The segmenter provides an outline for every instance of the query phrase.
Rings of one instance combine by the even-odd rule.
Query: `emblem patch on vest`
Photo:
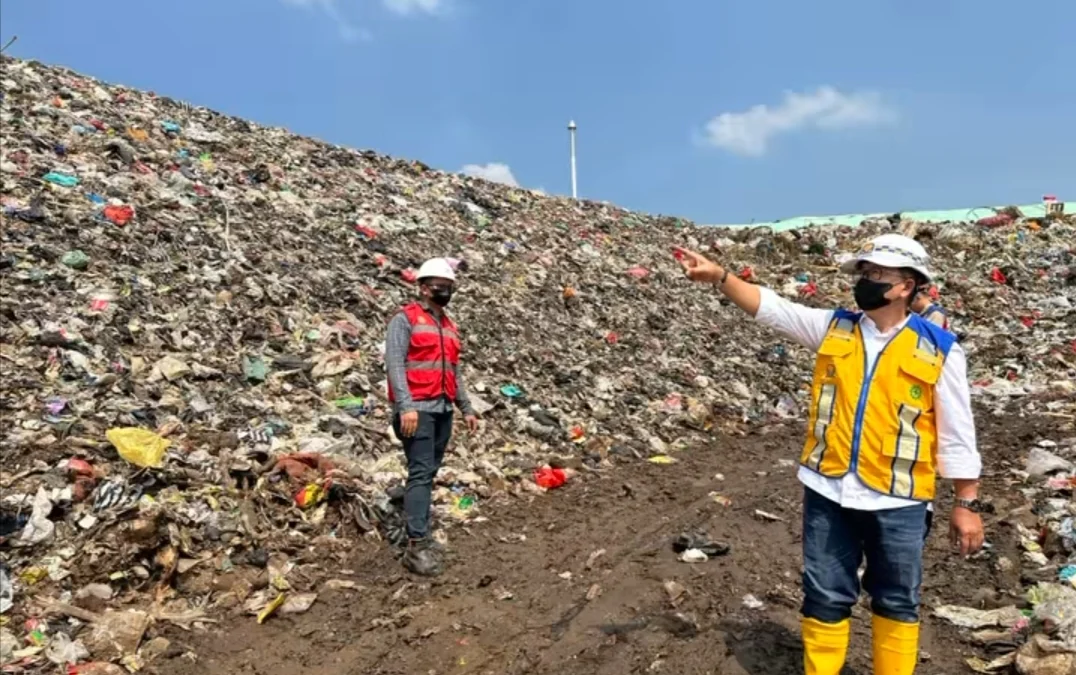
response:
[[[826,376],[831,378],[835,377],[836,371],[835,365],[829,364],[826,371]]]
[[[921,386],[917,384],[910,386],[909,393],[910,397],[914,400],[918,400],[921,399],[923,392]]]

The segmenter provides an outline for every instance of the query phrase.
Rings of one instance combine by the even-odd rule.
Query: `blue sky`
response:
[[[1038,201],[1045,192],[1076,200],[1076,89],[1071,86],[1076,59],[1072,50],[1076,5],[1072,0],[1042,0],[1024,4],[994,0],[669,0],[665,3],[639,0],[195,0],[167,3],[138,0],[99,0],[86,12],[59,0],[5,0],[0,7],[0,40],[19,35],[9,54],[70,67],[105,80],[138,87],[338,143],[424,161],[440,169],[477,171],[551,193],[570,194],[567,121],[579,124],[579,196],[710,223],[732,223],[813,214],[943,208]]]

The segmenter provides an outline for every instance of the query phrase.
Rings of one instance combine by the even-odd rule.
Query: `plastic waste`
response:
[[[88,268],[90,263],[90,258],[82,250],[74,250],[66,252],[61,259],[62,264],[76,270],[84,270]]]
[[[1042,448],[1037,447],[1031,449],[1027,462],[1026,470],[1030,477],[1040,477],[1049,474],[1062,471],[1073,471],[1076,466],[1072,462],[1058,456]]]
[[[11,545],[17,547],[25,547],[37,545],[53,537],[55,530],[55,525],[49,518],[54,506],[52,501],[44,488],[39,488],[33,500],[32,511],[28,521],[18,537],[11,541]]]
[[[507,398],[514,399],[522,398],[524,394],[523,390],[519,387],[511,384],[501,386],[500,390],[501,394]]]
[[[654,464],[664,465],[668,465],[673,464],[679,462],[676,458],[666,455],[656,455],[649,457],[647,461]]]
[[[54,172],[49,172],[42,178],[46,181],[53,184],[65,187],[76,187],[79,183],[79,179],[75,176]]]
[[[759,610],[765,607],[764,603],[752,594],[748,594],[743,597],[743,606],[749,609],[755,610]]]
[[[684,282],[675,247],[716,251],[733,271],[809,307],[852,306],[849,280],[836,269],[866,238],[896,230],[921,239],[938,266],[938,299],[956,318],[978,416],[1035,419],[1048,451],[1070,462],[1076,457],[1068,429],[1076,413],[1076,348],[1071,327],[1076,298],[1076,222],[1069,205],[1050,218],[1015,214],[993,227],[975,225],[986,212],[970,212],[963,222],[927,223],[900,216],[866,217],[854,227],[824,225],[798,230],[696,228],[681,219],[632,213],[611,204],[553,197],[328,144],[35,63],[3,57],[0,243],[4,483],[0,535],[18,593],[23,573],[39,574],[78,570],[78,584],[47,591],[73,591],[90,578],[118,589],[109,606],[218,606],[255,590],[205,584],[264,571],[271,553],[315,550],[320,568],[362,537],[407,545],[399,491],[407,466],[389,427],[384,361],[385,323],[416,291],[406,272],[432,254],[459,260],[460,292],[451,307],[465,344],[461,375],[485,422],[481,435],[459,434],[440,475],[468,475],[465,492],[438,484],[432,510],[438,522],[454,520],[467,494],[497,505],[500,495],[539,490],[532,470],[555,456],[603,481],[627,462],[671,463],[718,438],[754,436],[781,421],[800,428],[809,409],[810,352],[744,318],[720,296]],[[1070,505],[1076,477],[1061,469],[1005,489],[1006,511],[1029,502],[1021,515],[1040,549],[1010,560],[995,552],[966,564],[996,565],[1005,579],[1060,579],[1074,552]],[[111,427],[151,429],[169,441],[167,466],[153,472],[111,454],[105,433]],[[29,531],[53,533],[34,546],[9,547],[29,526],[40,487],[54,506]],[[301,461],[273,473],[278,458],[298,451],[318,453],[336,466],[328,473]],[[313,509],[296,508],[294,496],[312,484],[328,493]],[[56,462],[76,456],[93,461],[94,476],[67,471]],[[62,261],[75,248],[91,261],[81,270]],[[748,514],[758,507],[786,516],[776,505],[744,502]],[[1012,456],[1030,446],[1006,447],[985,457]],[[983,445],[1025,441],[983,437]],[[1013,537],[1014,527],[999,527],[995,537]],[[679,465],[652,470],[675,474]]]
[[[104,218],[116,225],[121,226],[127,225],[134,217],[135,213],[133,208],[128,205],[108,205],[103,209],[102,214]]]
[[[320,486],[315,484],[311,484],[304,487],[297,492],[294,499],[297,506],[304,509],[307,509],[321,502],[325,497],[325,490]]]
[[[127,671],[119,665],[106,662],[90,662],[72,666],[66,671],[66,675],[127,675]]]
[[[534,482],[540,487],[547,489],[554,489],[562,486],[567,482],[568,478],[566,472],[562,469],[546,467],[541,467],[534,472]]]
[[[9,568],[2,562],[0,562],[0,615],[9,611],[13,605],[14,597],[14,587]]]
[[[242,365],[244,376],[249,382],[264,382],[268,376],[268,366],[261,357],[257,357],[243,356]]]
[[[45,656],[53,663],[59,665],[76,664],[80,661],[90,657],[90,653],[80,641],[74,641],[65,633],[57,633],[51,639],[45,651]]]
[[[944,619],[957,626],[965,628],[976,629],[997,626],[1008,628],[1017,623],[1023,618],[1023,614],[1015,606],[1010,606],[987,610],[950,605],[945,605],[934,608],[934,615]]]
[[[160,468],[163,464],[163,459],[166,451],[172,443],[151,431],[141,428],[130,427],[109,429],[105,435],[123,459],[139,467],[146,468]]]
[[[709,556],[704,552],[698,549],[692,549],[687,549],[681,552],[679,556],[679,560],[686,563],[699,563],[709,561]]]

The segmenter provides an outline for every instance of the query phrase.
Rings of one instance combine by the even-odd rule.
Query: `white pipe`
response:
[[[570,134],[570,153],[571,175],[571,181],[572,195],[573,199],[578,199],[577,184],[576,151],[576,125],[574,121],[570,121],[568,127]]]

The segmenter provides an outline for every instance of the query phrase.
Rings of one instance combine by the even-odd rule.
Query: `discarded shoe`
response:
[[[711,541],[704,533],[682,533],[673,541],[673,550],[678,553],[682,553],[687,550],[694,549],[701,551],[711,558],[726,555],[731,551],[730,545],[724,542],[719,542]]]

